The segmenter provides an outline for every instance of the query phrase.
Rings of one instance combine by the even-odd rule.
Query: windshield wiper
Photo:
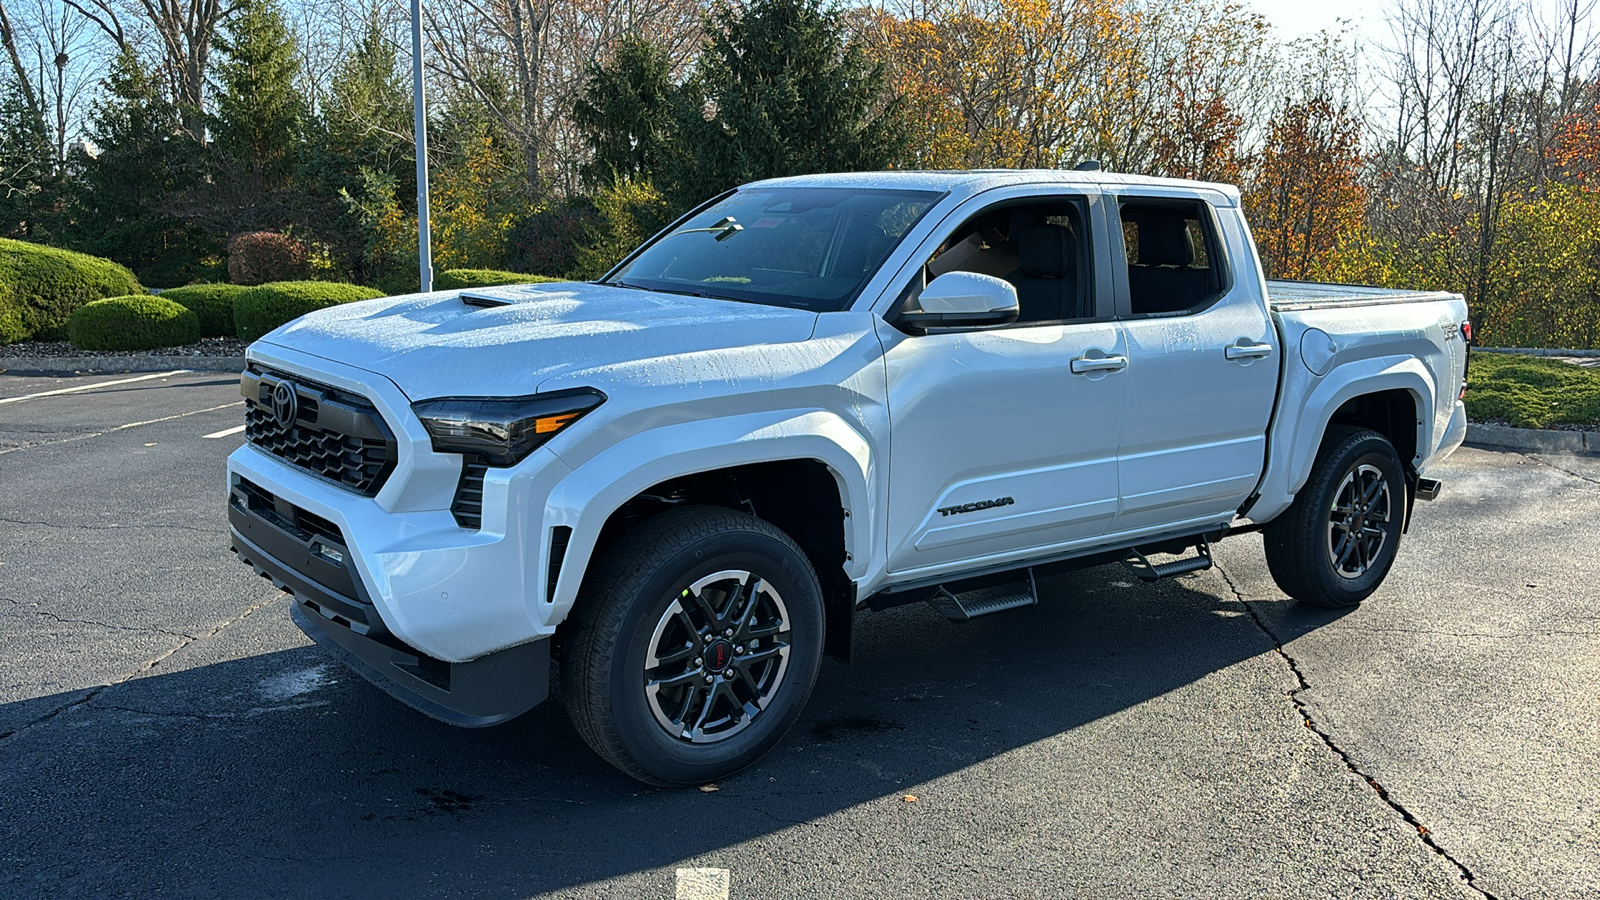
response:
[[[750,303],[751,301],[700,291],[673,289],[633,284],[619,279],[611,282],[599,282],[605,285],[630,289],[707,299],[717,299],[731,302]]]
[[[743,230],[744,226],[740,225],[733,216],[727,216],[710,226],[705,227],[680,230],[666,236],[673,237],[680,235],[696,233],[713,233],[716,241],[722,241]]]

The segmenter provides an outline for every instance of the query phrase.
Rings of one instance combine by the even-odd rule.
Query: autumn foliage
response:
[[[1287,105],[1272,119],[1266,143],[1244,199],[1264,267],[1277,277],[1304,280],[1328,279],[1342,243],[1365,228],[1366,193],[1358,180],[1363,160],[1358,123],[1349,109],[1323,96]]]

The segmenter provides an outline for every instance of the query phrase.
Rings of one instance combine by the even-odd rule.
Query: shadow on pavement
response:
[[[587,750],[552,703],[498,729],[463,730],[436,723],[399,705],[309,645],[127,682],[0,744],[0,895],[197,894],[224,896],[305,894],[524,896],[665,866],[885,797],[1123,710],[1272,649],[1238,604],[1177,582],[1140,588],[1117,566],[1044,580],[1042,605],[954,627],[919,605],[862,618],[853,665],[826,664],[805,717],[775,753],[711,792],[650,789],[619,775]],[[1333,621],[1334,613],[1288,610],[1274,621],[1285,641]]]

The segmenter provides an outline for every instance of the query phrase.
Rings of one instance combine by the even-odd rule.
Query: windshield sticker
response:
[[[780,226],[784,220],[778,217],[769,217],[756,220],[750,227],[757,228],[772,228]]]

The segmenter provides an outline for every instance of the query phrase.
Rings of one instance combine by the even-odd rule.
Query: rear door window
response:
[[[1210,213],[1204,203],[1196,200],[1141,199],[1124,201],[1120,207],[1132,315],[1197,313],[1218,297],[1227,282]]]

